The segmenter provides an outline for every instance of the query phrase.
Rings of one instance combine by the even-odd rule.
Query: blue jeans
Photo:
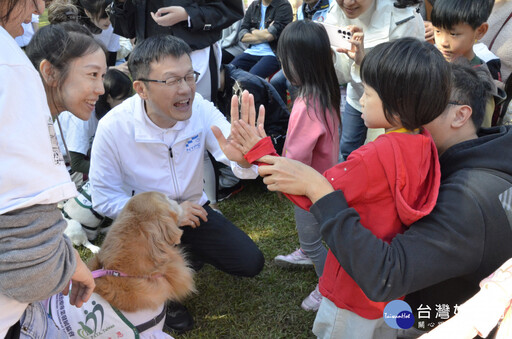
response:
[[[36,303],[29,304],[21,318],[20,321],[21,326],[20,339],[41,339],[45,338],[52,339],[64,339],[68,338],[66,331],[62,331],[58,329],[53,320],[49,318],[41,302],[34,302]]]
[[[361,112],[356,109],[347,103],[346,102],[345,109],[342,115],[342,130],[340,144],[340,153],[345,161],[350,154],[350,153],[358,148],[363,145],[366,138],[367,131],[367,127],[365,126],[364,121],[361,117]]]
[[[242,69],[250,73],[261,77],[262,78],[266,78],[271,75],[278,71],[280,67],[278,60],[275,56],[257,56],[251,55],[247,53],[243,53],[234,58],[231,64],[238,68]]]

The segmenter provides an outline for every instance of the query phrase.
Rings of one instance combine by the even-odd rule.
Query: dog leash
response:
[[[162,310],[159,315],[158,315],[152,319],[142,324],[135,326],[135,327],[139,333],[141,333],[147,330],[152,327],[156,326],[165,317],[166,313],[167,306],[165,304]]]
[[[102,268],[103,269],[96,270],[91,272],[94,279],[105,276],[125,277],[138,278],[150,279],[163,277],[163,275],[159,273],[159,274],[150,275],[138,276],[134,276],[115,270],[106,270]]]

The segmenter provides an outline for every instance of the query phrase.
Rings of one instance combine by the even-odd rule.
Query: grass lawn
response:
[[[298,242],[294,221],[292,204],[285,198],[280,199],[275,193],[268,192],[262,184],[257,182],[248,182],[244,190],[226,201],[220,203],[220,207],[225,216],[246,232],[256,243],[264,254],[266,262],[263,270],[256,278],[242,278],[230,276],[206,264],[197,274],[195,279],[198,293],[186,300],[185,304],[194,317],[195,327],[192,331],[180,336],[171,333],[174,337],[186,339],[199,338],[313,338],[311,331],[315,313],[303,311],[300,307],[300,303],[314,288],[317,281],[313,268],[300,270],[284,269],[276,266],[272,261],[276,255],[289,253],[297,248]],[[82,257],[86,258],[90,256],[88,250],[81,248]]]

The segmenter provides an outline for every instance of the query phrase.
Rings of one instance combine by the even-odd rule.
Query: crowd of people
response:
[[[469,338],[495,331],[505,339],[512,327],[510,261],[512,254],[512,156],[508,141],[512,136],[511,24],[512,4],[511,0],[306,0],[301,4],[284,0],[210,0],[155,1],[137,0],[7,0],[0,2],[0,77],[0,154],[0,338],[64,338],[68,336],[49,317],[44,301],[57,293],[70,294],[70,303],[80,308],[94,292],[95,279],[63,231],[67,226],[59,204],[78,195],[87,196],[88,209],[107,226],[135,194],[157,190],[178,203],[183,211],[178,223],[183,231],[180,246],[194,271],[206,263],[233,276],[254,277],[264,268],[264,257],[256,242],[223,215],[217,203],[243,188],[240,180],[251,180],[260,175],[269,190],[282,192],[293,202],[299,249],[274,258],[277,265],[314,267],[319,282],[301,302],[303,310],[317,312],[311,331],[320,338],[416,338],[435,327],[426,338]],[[432,311],[407,326],[390,327],[385,307],[398,298],[408,305],[416,316],[439,305],[451,320],[441,325]],[[193,319],[183,303],[168,302],[165,318],[158,319],[167,331],[182,333],[193,329]],[[337,47],[325,24],[350,33],[350,48]],[[487,304],[494,311],[483,320],[477,319],[477,309]],[[49,25],[39,27],[37,18],[47,10]]]

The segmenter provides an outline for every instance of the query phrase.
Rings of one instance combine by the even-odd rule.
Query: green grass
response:
[[[196,275],[195,279],[198,293],[189,298],[184,303],[194,317],[195,325],[194,330],[182,335],[171,334],[177,338],[189,339],[196,338],[313,338],[311,331],[315,313],[303,311],[300,307],[301,300],[310,293],[317,283],[317,279],[313,269],[298,270],[284,269],[275,265],[272,259],[278,254],[285,254],[297,249],[298,243],[294,220],[292,204],[285,198],[280,199],[277,194],[267,191],[260,182],[248,182],[242,192],[219,204],[224,215],[248,234],[256,243],[262,251],[266,261],[263,271],[256,278],[244,278],[234,277],[217,270],[207,264]],[[83,258],[90,258],[90,251],[80,248]]]
[[[48,11],[46,8],[42,15],[40,15],[39,20],[39,27],[41,27],[45,26],[49,24],[48,19]]]

